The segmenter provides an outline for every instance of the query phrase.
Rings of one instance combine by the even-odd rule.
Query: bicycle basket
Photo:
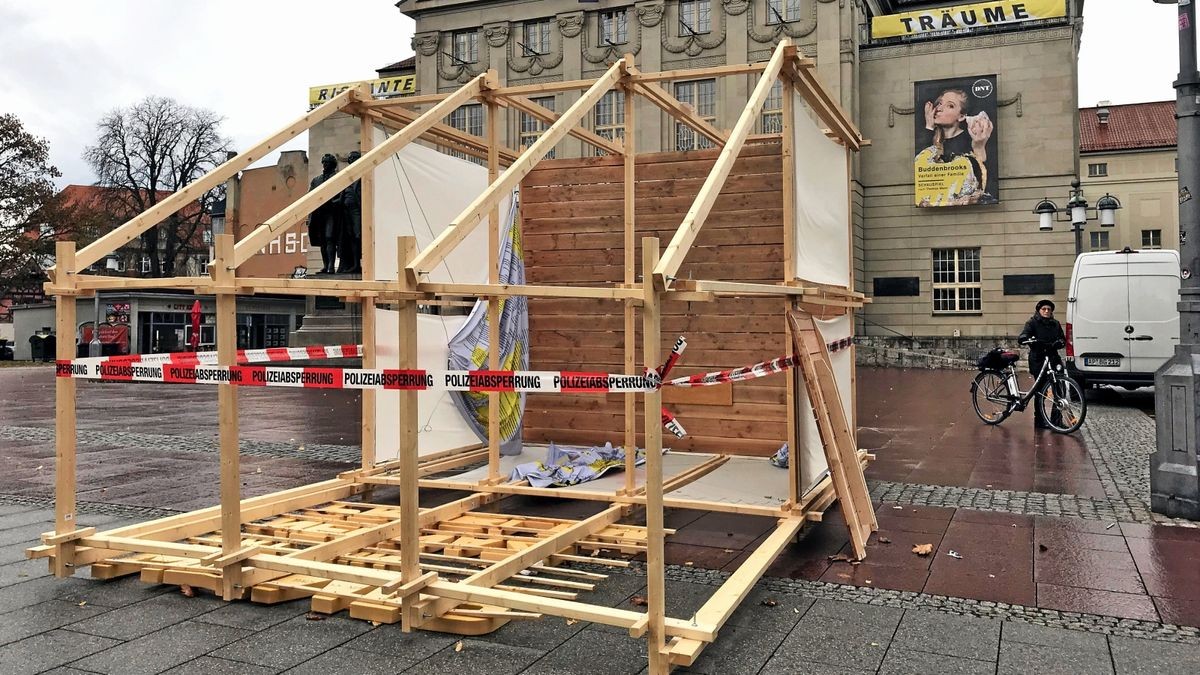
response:
[[[1018,352],[1005,349],[1001,347],[996,347],[991,350],[978,359],[976,367],[980,370],[1000,370],[1019,360],[1020,356]]]

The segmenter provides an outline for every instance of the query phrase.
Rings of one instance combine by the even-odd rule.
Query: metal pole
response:
[[[1075,258],[1078,259],[1082,252],[1082,242],[1083,226],[1078,224],[1073,224],[1072,227],[1074,235],[1074,240]]]
[[[94,297],[94,318],[92,336],[88,348],[88,355],[91,357],[98,357],[102,355],[102,345],[99,336],[100,308],[100,294],[98,291]]]
[[[1200,187],[1200,77],[1196,60],[1195,0],[1178,4],[1178,23],[1180,72],[1174,84],[1177,94],[1177,133],[1181,280],[1179,308],[1180,339],[1174,357],[1155,374],[1156,401],[1156,452],[1150,457],[1151,510],[1165,515],[1200,520],[1200,482],[1197,457],[1197,397],[1200,391],[1200,275],[1200,201],[1194,195]]]

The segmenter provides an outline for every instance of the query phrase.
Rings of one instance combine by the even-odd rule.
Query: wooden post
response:
[[[56,377],[55,386],[56,417],[55,432],[56,454],[55,497],[55,534],[63,534],[76,530],[76,519],[77,381],[70,377]],[[57,241],[56,246],[56,268],[54,274],[56,293],[56,360],[61,361],[76,359],[75,337],[77,311],[75,242]],[[53,571],[56,577],[70,577],[74,571],[75,541],[56,544]]]
[[[665,646],[665,564],[664,555],[662,427],[661,418],[662,398],[661,389],[644,394],[644,420],[646,467],[645,489],[646,499],[646,544],[648,600],[647,604],[649,672],[653,675],[667,675],[670,668]],[[659,240],[653,237],[646,237],[642,239],[643,255],[643,356],[646,369],[657,368],[660,360],[661,309],[659,295],[653,282],[653,272],[659,261]]]
[[[849,347],[851,364],[851,377],[849,394],[851,403],[849,431],[856,450],[857,450],[857,377],[856,346],[853,340],[856,331],[855,322],[857,311],[852,307],[847,309],[850,320],[850,331],[851,343]],[[853,183],[852,179],[853,161],[853,152],[847,147],[846,152],[847,168],[846,173],[849,184],[848,193],[848,210],[849,264],[848,268],[849,276],[847,287],[851,293],[855,292],[855,250],[853,204]]]
[[[796,278],[795,255],[795,198],[794,115],[796,94],[789,78],[781,73],[782,90],[781,137],[782,169],[782,199],[783,227],[784,283],[792,283]],[[789,447],[789,504],[794,509],[800,502],[800,458],[802,450],[798,433],[796,402],[796,380],[800,372],[800,368],[795,368],[786,373],[787,440]],[[792,353],[794,344],[790,323],[787,318],[794,305],[793,298],[786,298],[784,305],[784,353]]]
[[[624,283],[631,288],[636,281],[635,198],[635,165],[636,145],[635,106],[636,96],[632,87],[624,87],[625,138],[624,143]],[[625,397],[624,414],[625,436],[625,494],[634,494],[636,487],[636,394],[628,393]],[[624,305],[624,364],[626,374],[637,375],[636,354],[636,308],[632,299],[627,299]]]
[[[492,485],[503,480],[499,474],[500,442],[500,401],[498,392],[489,392],[488,397],[488,431],[489,457],[487,482]],[[488,370],[500,369],[500,323],[501,297],[491,296],[488,300]],[[489,186],[495,181],[499,173],[498,147],[499,143],[499,107],[492,99],[487,104],[488,174]],[[489,284],[499,284],[500,218],[498,206],[493,206],[489,212],[488,252],[489,256]]]
[[[361,176],[361,183],[361,279],[375,281],[374,218],[374,169]],[[363,469],[373,468],[377,458],[376,435],[377,417],[376,413],[377,393],[374,389],[362,390],[361,465]],[[362,299],[360,306],[362,314],[362,364],[365,369],[377,368],[376,327],[376,300],[372,297]],[[374,124],[368,115],[360,116],[360,152],[366,153],[374,146]]]
[[[399,439],[401,527],[401,577],[403,584],[415,580],[421,573],[419,565],[420,544],[419,540],[418,445],[418,396],[415,390],[399,391]],[[417,303],[412,300],[404,300],[397,303],[399,315],[399,369],[416,369],[418,365],[418,348]],[[404,269],[416,254],[416,239],[405,235],[397,240],[398,264],[398,282],[401,290],[406,290],[409,285]],[[409,633],[417,623],[415,613],[415,596],[406,596],[402,602],[402,630]]]
[[[222,555],[230,555],[241,549],[241,516],[238,399],[238,390],[232,383],[218,384],[218,406],[220,453],[220,490]],[[235,270],[233,264],[234,238],[230,233],[215,237],[215,260],[211,270],[216,296],[217,348],[218,364],[224,366],[236,366],[237,338],[237,322],[235,284]],[[240,596],[241,566],[239,562],[222,568],[222,595],[227,601]]]

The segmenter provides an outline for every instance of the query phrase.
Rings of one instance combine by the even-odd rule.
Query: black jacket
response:
[[[1065,343],[1065,335],[1060,323],[1054,318],[1043,318],[1035,314],[1025,324],[1018,338],[1019,343],[1033,338],[1038,341],[1030,345],[1029,367],[1031,373],[1037,374],[1041,369],[1044,359],[1052,355],[1057,358],[1057,348]]]

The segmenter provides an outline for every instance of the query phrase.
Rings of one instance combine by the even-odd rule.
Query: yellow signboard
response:
[[[403,95],[410,95],[416,93],[416,75],[404,75],[368,81],[371,87],[372,95],[377,98],[384,98]],[[324,103],[343,91],[360,83],[356,82],[345,83],[310,87],[309,94],[309,106],[316,106]]]
[[[932,8],[876,17],[872,19],[871,35],[874,39],[943,33],[964,32],[978,27],[1014,24],[1028,21],[1062,17],[1066,16],[1066,0],[998,0],[998,1]]]

